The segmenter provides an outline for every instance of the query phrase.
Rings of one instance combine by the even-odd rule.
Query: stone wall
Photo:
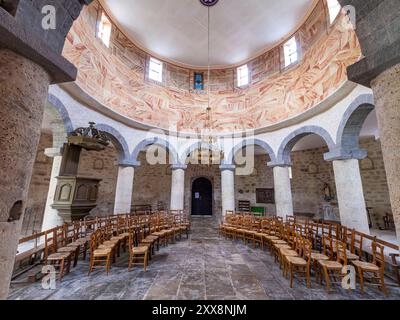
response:
[[[206,165],[193,165],[189,164],[185,174],[185,196],[184,203],[186,212],[191,212],[192,185],[195,180],[200,177],[207,178],[212,183],[213,189],[213,215],[220,216],[222,211],[221,190],[221,173],[218,165],[213,165],[210,167]]]
[[[360,146],[368,151],[368,158],[363,160],[360,162],[362,182],[363,182],[364,194],[367,206],[373,208],[371,212],[371,217],[374,229],[375,228],[383,227],[383,217],[387,213],[391,213],[391,206],[389,196],[388,185],[384,165],[380,141],[376,141],[373,139],[366,139],[361,141]]]
[[[96,208],[92,210],[91,215],[103,216],[113,214],[117,176],[118,174],[118,166],[116,165],[118,157],[118,153],[114,146],[110,145],[104,151],[90,151],[82,150],[79,164],[78,173],[79,176],[93,178],[99,178],[103,180],[100,183],[98,198],[98,204]]]
[[[293,207],[295,214],[314,214],[319,215],[321,206],[324,201],[324,195],[323,191],[325,183],[327,183],[331,189],[333,194],[336,194],[334,176],[332,163],[328,162],[323,159],[323,154],[329,150],[326,148],[319,148],[317,149],[307,150],[292,152],[291,157],[293,165],[292,168],[292,178],[291,182],[293,201]],[[337,207],[337,202],[333,201],[331,204],[335,207]]]
[[[292,160],[293,164],[292,171],[292,192],[293,196],[294,212],[299,213],[310,213],[319,214],[323,203],[323,192],[324,184],[327,182],[336,198],[331,203],[336,209],[337,205],[336,190],[334,177],[332,163],[323,160],[323,154],[327,152],[327,148],[316,149],[292,152]],[[386,176],[381,149],[380,142],[372,138],[365,138],[360,141],[360,147],[368,151],[368,158],[360,161],[360,168],[364,191],[364,195],[367,206],[371,208],[371,217],[373,228],[383,227],[383,217],[387,212],[391,214],[391,209]],[[315,174],[308,171],[314,169],[309,165],[313,165],[318,170]]]
[[[53,147],[52,133],[41,133],[40,139],[36,155],[31,181],[29,187],[27,202],[27,210],[24,219],[21,234],[26,235],[31,234],[35,231],[40,231],[48,190],[52,166],[52,158],[47,157],[44,153],[44,149]]]
[[[266,155],[259,155],[255,157],[255,170],[252,175],[248,176],[243,176],[235,175],[235,194],[236,208],[238,205],[238,201],[243,200],[250,201],[252,207],[253,206],[264,207],[267,214],[275,214],[276,211],[275,204],[261,204],[256,202],[256,188],[274,188],[273,169],[267,166],[267,162],[269,161],[269,157]]]
[[[169,209],[170,201],[171,179],[171,171],[169,165],[150,165],[146,160],[146,152],[141,152],[139,156],[139,161],[141,162],[141,166],[135,169],[132,204],[135,205],[152,205],[153,210],[157,209],[159,206]]]

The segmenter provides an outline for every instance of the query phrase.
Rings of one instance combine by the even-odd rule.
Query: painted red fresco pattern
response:
[[[213,125],[216,130],[227,132],[254,129],[270,125],[297,115],[311,108],[333,94],[347,79],[346,68],[358,60],[362,54],[354,31],[344,27],[339,21],[329,33],[322,0],[297,34],[301,40],[303,54],[301,63],[285,71],[281,71],[282,64],[279,46],[248,63],[252,70],[252,84],[249,88],[241,90],[234,87],[235,73],[233,69],[211,71],[211,100],[213,111]],[[152,126],[186,132],[200,132],[206,120],[207,94],[190,90],[193,81],[190,70],[172,65],[166,65],[164,73],[165,85],[159,85],[145,79],[147,54],[136,47],[115,27],[113,31],[110,48],[106,48],[99,40],[94,41],[97,12],[97,4],[86,8],[74,25],[67,39],[63,55],[77,66],[79,71],[76,82],[81,88],[104,105],[136,121]]]

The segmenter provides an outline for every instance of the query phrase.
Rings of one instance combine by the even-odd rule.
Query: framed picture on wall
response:
[[[256,202],[260,204],[275,204],[274,189],[268,188],[257,188],[256,191]]]

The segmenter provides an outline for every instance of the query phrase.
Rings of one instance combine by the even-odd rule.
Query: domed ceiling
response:
[[[201,4],[199,0],[101,0],[102,4],[112,18],[136,44],[158,57],[185,65],[202,67],[207,66],[207,8]],[[252,58],[286,38],[298,28],[309,14],[316,3],[316,0],[219,0],[218,4],[211,8],[211,65],[216,66],[224,66],[237,64]]]

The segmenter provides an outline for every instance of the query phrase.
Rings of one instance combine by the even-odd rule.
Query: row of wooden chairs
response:
[[[172,215],[166,215],[160,212],[160,214],[139,218],[135,216],[127,216],[126,220],[124,225],[116,230],[107,227],[99,229],[91,236],[91,258],[89,270],[89,275],[96,266],[105,268],[108,275],[112,262],[115,262],[115,253],[120,251],[120,243],[124,244],[124,249],[128,243],[129,261],[128,271],[135,265],[143,265],[145,272],[150,260],[155,251],[160,249],[160,244],[166,246],[170,243],[174,243],[177,238],[181,239],[184,232],[188,237],[188,231],[190,223],[186,222],[177,214]]]
[[[148,244],[149,250],[146,259],[145,268],[148,264],[148,260],[156,249],[159,250],[160,244],[167,245],[184,234],[188,237],[190,229],[190,222],[187,215],[180,211],[172,213],[161,212],[150,216],[139,216],[128,214],[103,217],[87,217],[82,220],[73,222],[44,232],[39,235],[44,238],[43,255],[43,262],[54,267],[60,280],[70,271],[71,267],[76,266],[80,255],[85,260],[89,250],[90,254],[90,272],[98,265],[104,266],[108,274],[112,263],[120,256],[121,248],[125,253],[129,244],[130,253],[139,250],[133,249],[133,244]],[[130,235],[132,239],[131,246],[129,242]]]
[[[363,239],[354,231],[339,232],[332,227],[316,226],[309,223],[305,225],[289,219],[284,223],[281,218],[268,218],[258,219],[251,216],[230,214],[225,217],[225,221],[220,226],[220,233],[226,237],[235,240],[240,239],[247,243],[252,242],[254,247],[267,248],[279,263],[284,276],[290,276],[290,286],[293,287],[293,277],[295,273],[305,275],[307,286],[311,285],[310,277],[312,268],[321,285],[324,279],[328,292],[331,288],[332,280],[344,276],[343,271],[349,266],[355,266],[359,280],[361,292],[364,293],[365,276],[370,275],[370,279],[376,281],[383,292],[387,296],[387,290],[384,277],[385,273],[385,265],[384,246],[372,240],[372,261],[363,261]]]

